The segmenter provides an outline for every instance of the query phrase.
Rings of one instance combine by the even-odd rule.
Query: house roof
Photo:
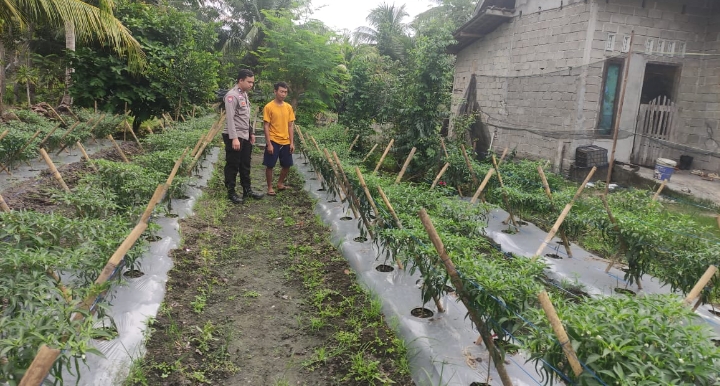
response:
[[[515,0],[485,0],[479,2],[473,14],[472,18],[455,31],[453,34],[458,43],[448,48],[449,53],[457,53],[478,39],[493,31],[500,25],[508,21],[513,17],[515,10]]]

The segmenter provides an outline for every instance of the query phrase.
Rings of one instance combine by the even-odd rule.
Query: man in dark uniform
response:
[[[240,69],[236,86],[227,92],[224,98],[224,102],[226,113],[226,124],[222,135],[225,144],[226,158],[226,164],[224,170],[224,180],[228,193],[228,199],[235,204],[242,204],[246,198],[261,199],[263,194],[252,191],[250,173],[252,149],[255,139],[254,131],[250,124],[250,104],[247,93],[254,85],[254,73],[247,69]],[[239,173],[243,194],[242,198],[236,194],[236,178]]]

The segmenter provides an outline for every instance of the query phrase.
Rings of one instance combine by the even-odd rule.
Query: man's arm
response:
[[[270,139],[270,123],[266,121],[264,121],[264,131],[266,146],[266,150],[269,154],[273,154],[274,149]]]
[[[294,145],[294,121],[290,121],[288,125],[288,131],[290,143],[290,152],[293,153],[294,153],[295,146]]]

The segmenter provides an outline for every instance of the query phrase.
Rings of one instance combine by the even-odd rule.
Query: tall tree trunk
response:
[[[76,48],[76,43],[75,28],[74,24],[70,22],[65,22],[65,38],[66,50],[75,52]],[[69,89],[72,84],[72,74],[74,71],[74,69],[70,67],[66,67],[65,76],[65,89],[63,97],[61,101],[61,105],[72,106],[73,101],[69,93]]]

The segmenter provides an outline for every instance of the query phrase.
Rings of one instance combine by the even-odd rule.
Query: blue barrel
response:
[[[663,158],[658,158],[655,165],[654,178],[660,180],[667,180],[669,181],[674,171],[676,165],[675,161]]]

